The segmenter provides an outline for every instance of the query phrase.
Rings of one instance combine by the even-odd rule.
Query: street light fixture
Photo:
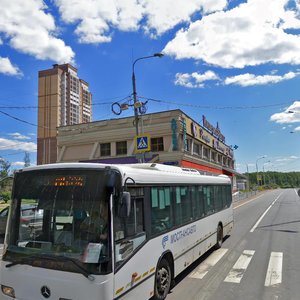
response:
[[[133,62],[132,67],[132,79],[133,93],[134,107],[135,123],[136,131],[136,135],[139,135],[139,131],[138,124],[139,120],[138,119],[138,112],[139,104],[137,100],[136,84],[135,71],[135,64],[139,61],[145,59],[156,57],[158,57],[160,58],[164,56],[162,53],[155,53],[155,54],[148,56],[138,58]]]

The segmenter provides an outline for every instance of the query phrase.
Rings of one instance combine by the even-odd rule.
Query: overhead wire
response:
[[[205,109],[240,109],[238,110],[245,109],[262,109],[271,107],[275,107],[292,104],[293,102],[298,100],[285,102],[268,104],[262,105],[254,105],[246,106],[248,105],[229,106],[207,105],[201,105],[189,103],[177,102],[168,100],[158,99],[142,96],[138,96],[138,98],[158,103],[172,104],[173,105],[191,107]],[[128,95],[117,101],[107,102],[97,102],[91,103],[91,106],[107,105],[111,105],[114,102],[120,102],[127,101],[131,100],[131,95]],[[0,109],[31,109],[46,108],[45,106],[0,106]],[[52,108],[57,108],[61,107],[61,105],[51,105]]]
[[[38,125],[27,121],[19,118],[7,113],[0,110],[0,113],[20,122],[36,127],[40,128],[49,129],[49,127],[43,126]]]
[[[32,143],[30,144],[36,144],[32,142],[21,142],[19,143],[13,144],[5,146],[0,146],[0,150],[7,149],[11,149],[15,147],[20,145]]]
[[[21,154],[27,152],[32,153],[37,151],[37,149],[33,149],[30,151],[26,150],[13,153],[3,154],[5,155],[1,154],[1,157],[5,157],[10,156]]]
[[[139,98],[148,100],[149,101],[160,103],[171,104],[179,106],[184,106],[197,108],[208,109],[261,109],[271,107],[275,107],[279,106],[286,105],[293,103],[292,101],[279,103],[262,105],[253,106],[227,106],[207,105],[200,105],[188,103],[181,103],[165,100],[157,99],[141,96],[139,96]]]
[[[33,109],[46,108],[51,106],[51,108],[59,108],[62,106],[60,105],[39,106],[18,106],[12,106],[0,105],[0,109]],[[128,95],[124,97],[120,97],[108,98],[113,100],[113,101],[109,102],[97,102],[91,103],[91,106],[109,105],[110,105],[114,102],[116,102],[115,100],[112,99],[122,98],[121,99],[117,101],[118,102],[121,102],[129,99],[130,97],[130,95]]]

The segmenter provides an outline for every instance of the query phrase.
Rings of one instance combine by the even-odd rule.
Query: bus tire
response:
[[[217,230],[217,241],[215,247],[215,249],[220,249],[222,245],[223,241],[223,229],[221,225],[222,224],[219,224]]]
[[[155,276],[155,280],[154,293],[153,300],[164,300],[167,296],[170,290],[172,279],[171,273],[171,269],[167,259],[163,258],[159,263],[156,270]]]

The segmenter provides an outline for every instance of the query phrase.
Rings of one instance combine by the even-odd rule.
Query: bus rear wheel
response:
[[[223,241],[223,229],[221,225],[218,225],[217,232],[217,243],[216,241],[215,249],[220,249],[222,245]]]
[[[171,285],[171,271],[170,266],[167,260],[166,259],[162,259],[159,264],[156,270],[155,279],[154,297],[152,298],[155,300],[164,300],[167,296],[169,292]]]

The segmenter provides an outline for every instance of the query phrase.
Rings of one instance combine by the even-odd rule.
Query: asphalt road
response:
[[[225,240],[221,249],[216,251],[212,251],[200,259],[185,272],[176,279],[176,285],[168,296],[167,300],[263,300],[300,300],[300,292],[300,199],[294,188],[284,190],[276,190],[267,192],[255,198],[235,204],[234,214],[235,224],[231,236]]]

